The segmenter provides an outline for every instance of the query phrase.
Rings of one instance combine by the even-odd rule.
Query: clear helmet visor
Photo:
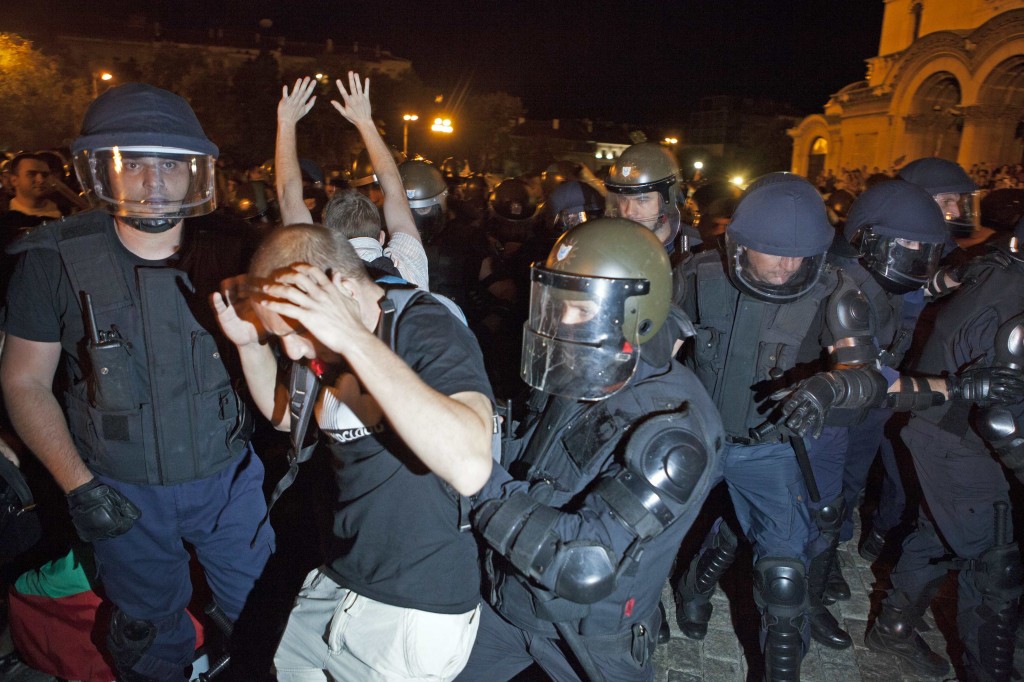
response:
[[[947,225],[953,238],[961,238],[970,237],[979,223],[980,207],[980,196],[978,192],[968,193],[943,193],[932,195],[942,212]]]
[[[643,225],[652,231],[656,231],[660,225],[666,220],[668,205],[659,191],[637,192],[626,192],[608,191],[604,216],[628,219]]]
[[[867,267],[878,275],[908,290],[913,290],[925,285],[938,268],[943,249],[944,243],[930,243],[874,234],[869,231],[862,237],[860,249]]]
[[[95,203],[114,215],[137,218],[184,218],[207,214],[216,208],[215,191],[215,160],[213,156],[188,150],[159,147],[114,147],[106,149],[83,150],[75,155],[74,164],[80,181]]]
[[[786,257],[767,254],[750,249],[735,241],[727,232],[725,236],[728,274],[733,283],[741,290],[761,300],[773,303],[785,303],[797,300],[808,293],[818,280],[824,266],[825,254],[799,257]]]
[[[559,273],[535,266],[531,271],[530,314],[525,324],[520,374],[527,384],[544,392],[580,400],[599,400],[609,397],[626,385],[636,370],[640,355],[637,315],[628,313],[635,304],[630,298],[647,295],[650,285],[648,281],[589,277]]]
[[[561,211],[556,215],[553,226],[563,232],[584,222],[602,217],[603,213],[599,208],[593,207],[578,207]]]

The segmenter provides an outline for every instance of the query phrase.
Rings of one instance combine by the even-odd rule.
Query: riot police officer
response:
[[[472,268],[473,242],[471,233],[466,230],[464,224],[448,221],[449,187],[436,167],[428,162],[420,160],[408,160],[399,166],[403,187],[426,253],[430,291],[446,296],[463,308],[467,306],[467,295],[474,282]]]
[[[620,219],[598,219],[573,227],[560,238],[544,262],[532,268],[530,316],[523,335],[522,376],[534,388],[524,418],[515,425],[501,457],[505,468],[495,467],[478,500],[473,523],[488,545],[489,600],[470,660],[460,680],[507,680],[536,661],[553,679],[652,680],[651,658],[659,623],[658,597],[681,541],[717,475],[722,433],[713,405],[693,374],[670,357],[678,330],[670,318],[671,277],[668,259],[658,239],[641,225]]]
[[[227,370],[234,355],[222,339],[206,298],[224,278],[243,271],[242,244],[217,231],[205,231],[187,219],[213,211],[215,145],[207,138],[187,102],[173,93],[143,84],[127,84],[105,91],[86,111],[81,135],[72,145],[78,177],[100,209],[46,225],[14,245],[22,254],[10,283],[5,326],[8,336],[0,370],[5,398],[13,425],[67,494],[72,519],[81,538],[92,543],[106,596],[115,604],[107,644],[119,678],[128,682],[181,679],[195,652],[195,631],[185,609],[192,592],[185,540],[194,547],[216,601],[228,619],[236,620],[273,547],[270,526],[256,527],[267,509],[262,492],[263,467],[248,443],[252,422]],[[58,365],[66,372],[60,404],[51,391]]]
[[[958,239],[971,237],[977,225],[974,197],[978,187],[962,168],[955,162],[935,157],[925,157],[907,164],[898,174],[899,178],[922,187],[931,195],[942,211],[951,239]]]
[[[924,303],[922,289],[936,270],[947,233],[940,209],[924,189],[899,179],[879,184],[866,191],[854,202],[845,225],[845,239],[836,240],[829,259],[843,270],[866,297],[880,351],[879,358],[883,373],[892,384],[913,336],[913,330]],[[886,472],[881,499],[861,554],[871,552],[876,559],[888,531],[899,523],[903,509],[904,493],[892,445],[883,439],[883,428],[893,411],[887,407],[843,413],[834,410],[821,437],[811,443],[816,480],[828,504],[812,506],[812,515],[823,537],[821,553],[811,559],[809,587],[812,606],[820,610],[826,601],[850,599],[850,590],[842,575],[835,557],[837,542],[852,538],[854,508],[878,449]],[[812,637],[827,646],[852,645],[848,635],[836,640],[817,618],[812,618]]]
[[[1024,224],[1017,226],[1014,236],[998,246],[1006,258],[989,258],[970,265],[970,275],[939,311],[935,328],[914,368],[928,375],[947,375],[941,382],[928,381],[935,394],[952,398],[919,405],[901,435],[911,453],[927,508],[922,507],[916,529],[904,540],[902,556],[891,575],[892,588],[865,640],[870,649],[896,655],[921,674],[941,676],[949,669],[945,660],[930,649],[918,633],[918,622],[951,568],[959,569],[957,627],[964,646],[964,664],[970,680],[1011,680],[1023,571],[1019,547],[1012,541],[1008,487],[1002,468],[986,448],[986,441],[1019,476],[1022,415],[1024,411],[1023,351],[1020,340],[1024,329],[1024,265],[1019,244],[1024,235]]]
[[[682,203],[678,163],[670,151],[659,143],[645,142],[633,145],[625,150],[611,167],[604,185],[609,193],[609,214],[641,223],[655,234],[670,254],[680,254],[689,248],[681,231],[679,203]]]
[[[831,363],[848,367],[839,371],[854,384],[871,382],[876,372],[860,365],[873,361],[877,353],[864,299],[848,277],[824,261],[834,234],[820,196],[809,182],[792,174],[776,172],[754,182],[744,194],[725,233],[724,250],[699,253],[684,265],[685,285],[682,307],[695,323],[696,335],[685,349],[687,365],[693,368],[722,414],[727,443],[724,455],[724,477],[743,532],[755,543],[754,596],[761,610],[766,674],[769,680],[796,680],[808,635],[807,564],[819,533],[806,503],[810,481],[795,455],[807,447],[801,438],[790,440],[775,431],[760,437],[755,429],[765,421],[771,392],[796,382],[802,367],[816,364],[823,348],[829,348]],[[735,556],[735,541],[719,523],[677,587],[678,623],[687,636],[703,638],[711,613],[710,597],[716,582]],[[845,636],[826,609],[814,614],[833,639]],[[860,398],[852,391],[840,401],[855,405]]]
[[[467,314],[471,327],[480,340],[488,373],[497,396],[508,398],[524,389],[518,377],[519,334],[527,315],[529,271],[536,254],[524,249],[524,245],[531,243],[539,220],[539,207],[532,197],[526,183],[517,178],[509,178],[500,183],[490,195],[486,233],[477,244],[474,285],[470,295],[471,299]]]

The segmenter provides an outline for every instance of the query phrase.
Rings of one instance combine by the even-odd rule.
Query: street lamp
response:
[[[431,127],[431,131],[449,134],[453,132],[453,128],[451,120],[448,118],[436,117]]]
[[[664,139],[664,143],[668,145],[674,145],[678,143],[678,138],[672,137],[665,137]]]
[[[698,171],[703,170],[701,169],[705,166],[704,165],[702,161],[695,161],[693,164],[694,169]]]
[[[403,117],[403,155],[408,156],[408,129],[409,123],[418,120],[418,115],[414,114],[405,114]]]
[[[114,77],[110,72],[104,71],[92,73],[92,88],[93,100],[98,96],[98,81],[102,81],[107,82],[111,81]]]

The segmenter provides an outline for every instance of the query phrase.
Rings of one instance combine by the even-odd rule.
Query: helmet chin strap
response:
[[[182,218],[149,218],[127,217],[120,217],[121,221],[143,232],[154,234],[168,231],[180,222]]]

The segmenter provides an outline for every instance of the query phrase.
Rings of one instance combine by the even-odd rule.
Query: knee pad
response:
[[[152,645],[157,633],[154,623],[150,621],[133,619],[115,606],[111,620],[108,641],[108,646],[120,679],[126,682],[149,682],[149,678],[133,671],[134,667]]]
[[[990,547],[974,564],[972,579],[977,588],[983,595],[986,602],[991,605],[994,611],[1001,611],[1004,604],[1017,601],[1022,593],[1022,580],[1024,580],[1024,567],[1022,563],[1020,549],[1016,543]]]
[[[758,561],[754,567],[754,582],[755,600],[763,611],[762,622],[765,634],[764,647],[766,679],[773,681],[799,681],[800,664],[806,648],[804,637],[807,590],[803,564],[800,560],[788,558],[766,558]]]
[[[844,496],[840,495],[826,505],[816,510],[812,511],[812,517],[818,529],[825,535],[834,535],[838,533],[845,519],[846,503]]]
[[[807,590],[804,565],[800,560],[788,558],[763,558],[754,565],[754,582],[755,600],[771,621],[780,622],[793,619],[802,615],[806,607]]]

